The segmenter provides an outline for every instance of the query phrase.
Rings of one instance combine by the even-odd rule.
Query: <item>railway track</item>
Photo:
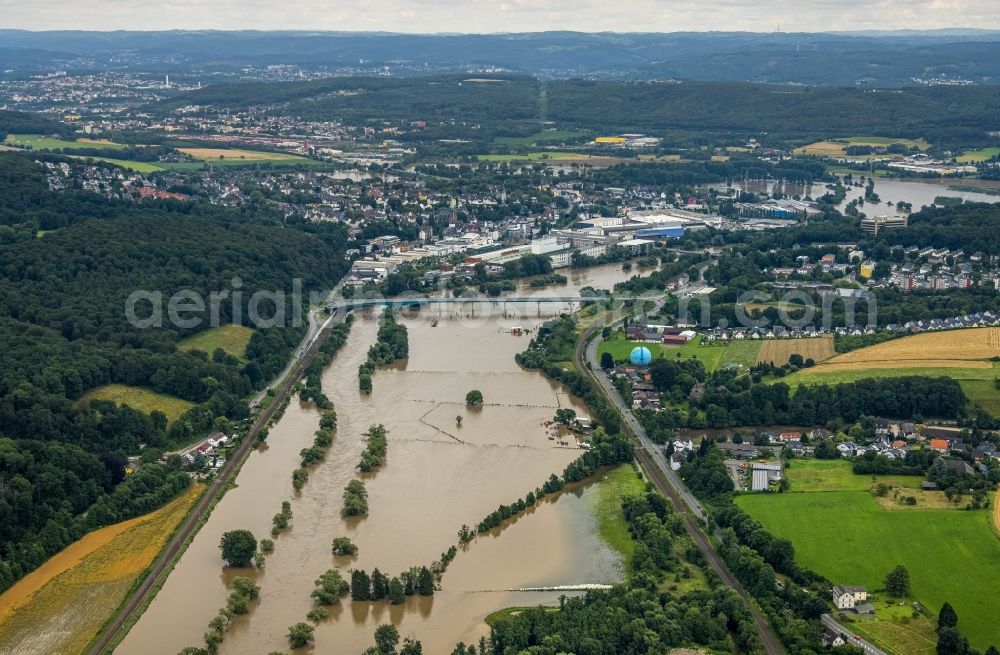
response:
[[[89,655],[103,655],[110,652],[109,647],[135,613],[141,609],[156,593],[158,582],[166,576],[186,549],[187,541],[200,529],[203,519],[209,515],[214,503],[234,478],[255,446],[260,430],[264,428],[291,392],[294,386],[318,351],[333,325],[333,321],[329,321],[321,330],[292,368],[292,374],[286,377],[278,388],[271,404],[261,412],[234,453],[164,547],[152,567],[115,615],[102,629],[85,652]]]
[[[666,497],[684,521],[685,528],[713,570],[726,585],[738,593],[753,617],[758,634],[765,649],[769,655],[783,655],[784,649],[768,623],[742,585],[734,576],[696,519],[707,521],[705,510],[670,467],[663,455],[650,440],[630,409],[624,403],[606,376],[602,376],[596,354],[599,339],[595,339],[596,333],[605,326],[596,322],[579,337],[574,350],[574,361],[579,370],[589,375],[600,391],[622,416],[625,429],[637,441],[636,456],[648,477]]]

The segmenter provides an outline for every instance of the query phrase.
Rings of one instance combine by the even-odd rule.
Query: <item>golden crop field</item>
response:
[[[787,362],[791,354],[799,354],[805,359],[812,359],[816,362],[823,361],[835,355],[833,336],[825,336],[816,338],[766,340],[761,342],[761,346],[757,356],[757,363],[773,362],[775,366],[780,366]]]
[[[828,364],[835,364],[859,362],[884,362],[890,367],[896,367],[899,360],[984,360],[1000,355],[1000,329],[985,327],[935,332],[927,332],[890,341],[840,355],[831,360]]]
[[[203,491],[203,485],[193,485],[187,492],[155,512],[89,533],[57,554],[0,596],[0,652],[27,655],[75,655],[80,653],[118,606],[141,573],[151,564],[169,537]]]
[[[794,149],[794,154],[816,155],[825,156],[843,156],[845,152],[846,143],[839,143],[832,141],[821,141]]]
[[[262,161],[301,159],[297,156],[285,153],[257,151],[253,150],[218,148],[179,148],[178,151],[200,160],[235,159]]]
[[[857,370],[879,368],[901,369],[906,368],[930,368],[993,369],[991,363],[987,361],[971,360],[902,359],[867,361],[839,361],[839,356],[817,367],[815,372],[824,372]]]
[[[814,155],[835,157],[846,155],[846,146],[871,146],[875,147],[899,144],[909,147],[915,147],[921,150],[926,150],[930,145],[923,139],[913,139],[882,137],[875,137],[855,136],[851,137],[833,139],[816,142],[793,150],[794,154]]]

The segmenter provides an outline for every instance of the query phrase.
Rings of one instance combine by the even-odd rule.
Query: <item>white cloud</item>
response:
[[[1000,13],[994,0],[624,0],[615,3],[604,0],[285,0],[164,0],[154,3],[147,0],[40,0],[29,4],[21,0],[0,0],[3,27],[33,29],[83,29],[102,30],[125,29],[272,29],[373,30],[426,33],[439,32],[517,32],[551,30],[607,31],[632,32],[694,30],[725,30],[772,31],[780,25],[784,31],[823,31],[874,29],[968,27],[1000,29]]]

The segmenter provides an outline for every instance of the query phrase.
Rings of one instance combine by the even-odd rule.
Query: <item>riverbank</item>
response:
[[[597,491],[591,504],[591,509],[597,521],[599,535],[608,545],[622,556],[625,575],[630,571],[633,552],[635,544],[622,511],[622,500],[625,496],[642,494],[645,489],[645,483],[634,465],[624,464],[607,471],[598,482]]]

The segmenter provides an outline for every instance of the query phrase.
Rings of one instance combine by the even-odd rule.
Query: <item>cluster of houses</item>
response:
[[[226,458],[217,452],[232,439],[221,432],[214,432],[203,440],[183,450],[178,452],[185,466],[207,465],[214,469],[220,468],[225,464]]]
[[[880,330],[873,326],[834,327],[808,326],[790,328],[779,325],[761,327],[740,327],[728,328],[718,327],[699,330],[683,327],[668,327],[661,332],[658,340],[654,326],[636,326],[629,328],[628,339],[635,341],[668,343],[666,336],[671,335],[670,345],[681,345],[700,333],[704,342],[723,341],[814,338],[832,334],[840,336],[858,336],[875,334]],[[951,317],[929,319],[887,324],[883,329],[900,334],[914,334],[923,332],[984,327],[1000,327],[1000,313],[987,311]],[[683,343],[679,338],[674,342],[675,334],[684,336]]]
[[[1000,314],[989,311],[941,319],[931,319],[907,322],[902,324],[890,324],[886,326],[886,330],[902,333],[912,333],[982,327],[1000,327]]]

